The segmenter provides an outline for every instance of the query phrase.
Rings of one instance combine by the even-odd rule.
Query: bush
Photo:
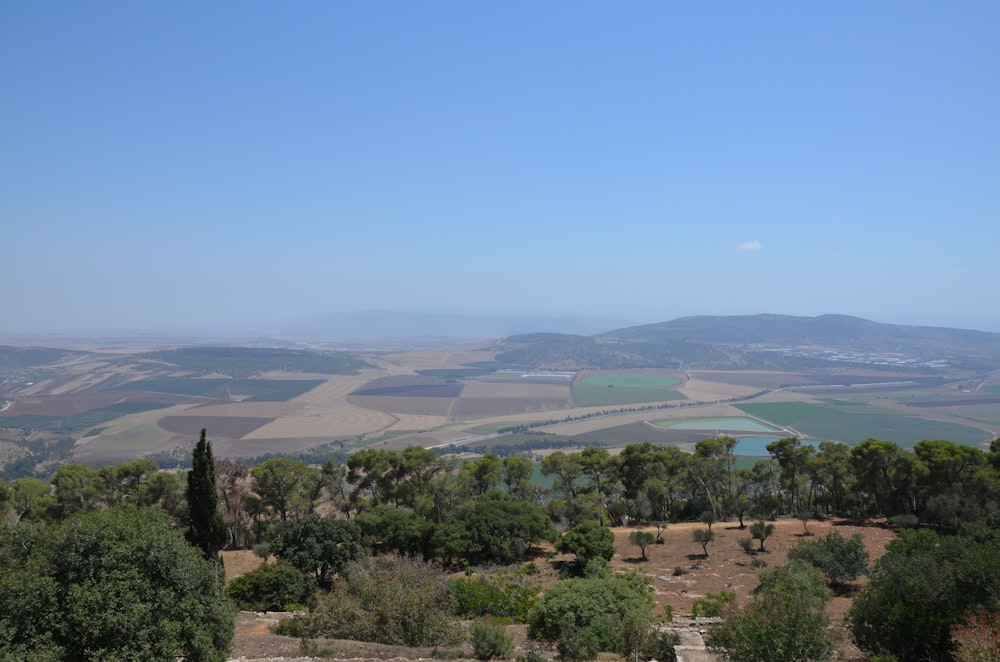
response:
[[[954,650],[950,627],[961,623],[966,612],[980,611],[995,612],[1000,604],[1000,533],[980,528],[970,528],[965,536],[940,536],[928,530],[902,530],[899,538],[887,544],[887,552],[875,565],[869,584],[855,599],[849,613],[849,627],[856,644],[874,654],[891,654],[901,659],[952,660]]]
[[[578,568],[582,571],[591,560],[598,558],[610,561],[614,554],[614,534],[610,529],[592,520],[584,520],[568,531],[561,537],[556,545],[557,550],[564,553],[571,553],[575,555]]]
[[[815,662],[829,660],[833,649],[828,627],[828,620],[822,611],[803,608],[792,596],[785,594],[756,596],[742,609],[730,615],[723,625],[711,631],[706,643],[712,651],[724,655],[729,662]]]
[[[692,606],[692,610],[695,617],[713,617],[720,616],[726,606],[733,602],[736,593],[725,591],[715,594],[710,593],[703,599],[695,600]]]
[[[460,642],[463,634],[452,618],[455,608],[453,599],[443,575],[427,564],[393,555],[363,559],[348,566],[342,579],[337,581],[329,593],[317,595],[315,607],[305,616],[286,619],[278,624],[277,633],[292,636],[326,637],[350,639],[395,645],[417,646],[448,645]]]
[[[646,581],[634,575],[614,575],[603,579],[573,579],[560,582],[547,591],[529,619],[529,637],[536,640],[556,643],[561,657],[571,660],[590,659],[599,651],[618,652],[627,655],[631,654],[639,644],[633,636],[622,636],[626,632],[644,634],[649,630],[652,619],[652,601]]]
[[[502,624],[485,619],[481,619],[471,622],[469,633],[475,656],[478,660],[506,659],[513,653],[514,645],[512,637],[507,634]]]
[[[304,574],[286,562],[281,561],[271,564],[266,562],[258,568],[232,580],[226,588],[226,594],[240,609],[252,611],[283,611],[286,605],[304,603],[312,593],[314,584],[310,577]]]
[[[864,544],[862,534],[855,534],[849,538],[843,537],[840,533],[834,532],[817,540],[803,541],[789,551],[788,561],[801,560],[817,568],[823,572],[830,584],[838,586],[861,575],[867,575],[869,571],[868,561],[869,556]]]
[[[530,570],[519,568],[514,570],[506,570],[487,576],[452,579],[449,583],[449,588],[456,604],[456,614],[464,618],[469,618],[485,616],[508,617],[525,623],[531,610],[537,602],[541,588],[528,580]]]
[[[223,594],[221,564],[204,558],[200,550],[189,544],[161,509],[113,508],[106,511],[91,512],[45,528],[25,523],[0,528],[0,660],[169,660],[184,659],[200,662],[225,661],[234,633],[234,610]]]

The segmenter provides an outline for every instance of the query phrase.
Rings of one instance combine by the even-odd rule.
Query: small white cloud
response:
[[[744,251],[742,252],[760,250],[762,246],[761,242],[755,240],[742,243],[737,248],[738,251]]]

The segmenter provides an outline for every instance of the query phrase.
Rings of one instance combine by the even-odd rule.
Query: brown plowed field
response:
[[[127,402],[160,403],[167,405],[203,402],[203,399],[180,395],[139,392],[103,392],[95,393],[17,397],[13,403],[2,415],[11,416],[33,414],[55,416],[65,416]]]
[[[159,419],[158,425],[163,429],[176,434],[196,439],[199,435],[201,429],[207,429],[210,433],[212,438],[224,438],[237,439],[271,422],[271,418],[223,416],[218,417],[202,416],[167,416]]]

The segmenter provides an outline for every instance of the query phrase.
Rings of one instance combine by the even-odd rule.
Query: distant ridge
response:
[[[344,342],[370,346],[377,345],[434,346],[452,344],[459,341],[477,341],[536,331],[586,335],[598,334],[631,323],[625,320],[580,316],[496,316],[461,314],[436,314],[381,311],[359,311],[355,312],[340,312],[309,316],[289,324],[275,335],[282,337]]]
[[[938,371],[950,368],[984,371],[1000,369],[1000,334],[947,328],[885,324],[847,315],[824,315],[813,317],[762,314],[738,316],[693,316],[658,323],[627,327],[591,335],[528,334],[505,337],[500,344],[502,351],[497,360],[533,368],[616,369],[620,368],[689,367],[724,369],[805,369],[843,364],[888,366],[921,371]]]

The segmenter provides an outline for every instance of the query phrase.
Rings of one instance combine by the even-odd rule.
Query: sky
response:
[[[502,315],[587,315],[651,322],[702,314],[848,314],[885,322],[1000,330],[1000,2],[985,1],[703,2],[486,1],[106,2],[5,2],[0,8],[0,333],[236,331],[269,328],[312,314],[365,310]]]

